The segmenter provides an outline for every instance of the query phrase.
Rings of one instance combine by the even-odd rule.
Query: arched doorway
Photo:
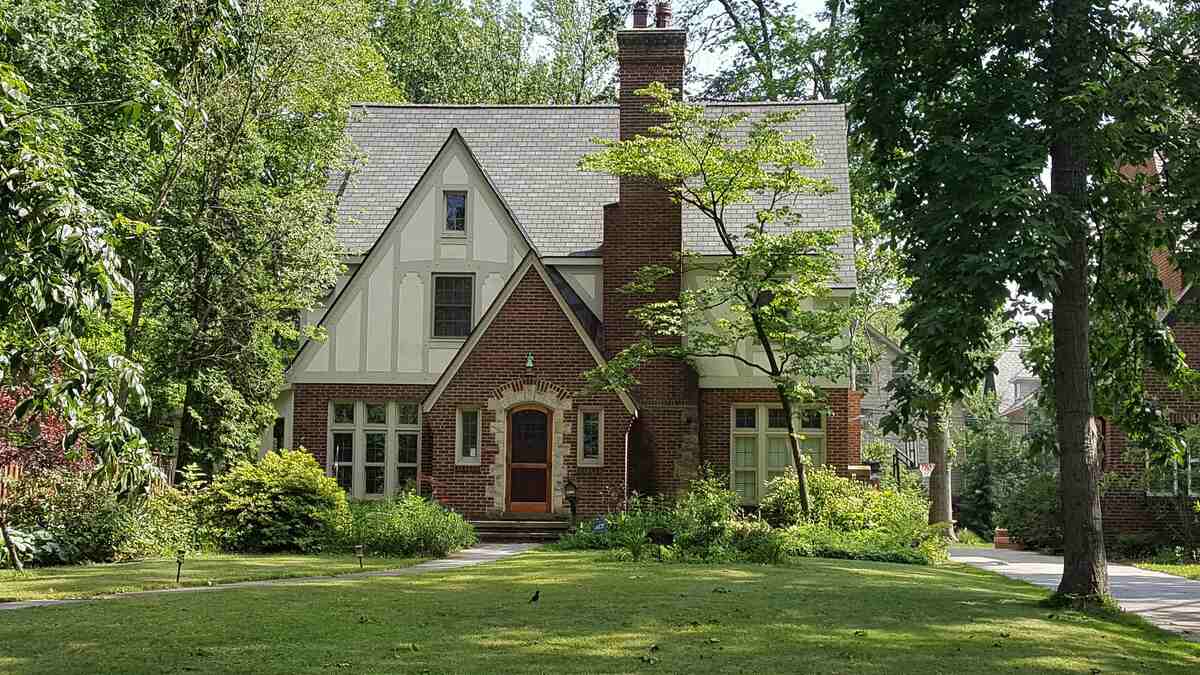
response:
[[[507,510],[513,512],[548,512],[551,501],[550,484],[552,423],[550,411],[540,406],[525,405],[512,408],[508,416],[508,445]]]

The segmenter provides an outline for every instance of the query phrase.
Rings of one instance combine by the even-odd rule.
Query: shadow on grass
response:
[[[990,672],[1002,670],[1053,672],[1198,672],[1200,647],[1145,627],[1039,606],[1045,591],[958,566],[926,568],[877,563],[807,560],[786,567],[631,564],[606,562],[593,553],[537,552],[485,566],[420,576],[318,582],[290,588],[253,588],[222,593],[132,599],[81,606],[39,609],[0,619],[0,670],[43,672],[124,672],[196,670],[207,672],[636,672]],[[540,603],[527,602],[540,589]]]

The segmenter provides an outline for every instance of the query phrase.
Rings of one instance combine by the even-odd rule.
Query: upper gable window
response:
[[[445,191],[444,195],[445,203],[445,232],[465,234],[467,219],[467,193],[462,191]]]
[[[473,277],[460,275],[434,275],[433,338],[466,338],[471,332],[472,315]]]

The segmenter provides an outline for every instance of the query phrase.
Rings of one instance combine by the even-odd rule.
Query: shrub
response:
[[[1057,486],[1057,476],[1044,474],[1030,479],[1006,498],[999,516],[999,525],[1008,529],[1011,536],[1027,547],[1041,550],[1061,551],[1063,547],[1062,523]]]
[[[722,550],[730,544],[732,536],[731,526],[737,516],[738,496],[724,485],[723,481],[711,476],[706,476],[691,483],[687,492],[678,497],[672,506],[668,518],[669,528],[675,535],[674,545],[681,550],[702,558],[706,557],[705,552]]]
[[[237,552],[295,551],[314,552],[327,548],[336,541],[339,526],[349,518],[346,496],[335,480],[325,474],[312,455],[302,450],[295,451],[268,452],[259,462],[241,461],[226,473],[217,477],[199,499],[202,515],[222,548]]]
[[[475,530],[462,516],[416,494],[408,493],[393,499],[351,503],[346,517],[339,526],[339,539],[343,547],[349,548],[360,544],[365,546],[368,552],[396,555],[424,555],[441,556],[476,543]]]
[[[69,542],[61,540],[56,534],[44,529],[38,529],[27,532],[15,529],[8,529],[8,537],[23,564],[42,565],[55,565],[78,561],[79,553]],[[0,546],[0,567],[12,566],[6,546]]]
[[[800,557],[818,557],[914,564],[928,564],[944,561],[947,555],[946,541],[940,526],[928,526],[926,534],[920,540],[909,542],[899,541],[889,533],[879,530],[837,531],[821,524],[805,523],[787,528],[785,550],[788,555]]]
[[[790,542],[784,532],[774,529],[765,521],[756,518],[732,521],[730,529],[732,547],[737,553],[737,558],[751,562],[770,564],[780,564],[786,561]]]

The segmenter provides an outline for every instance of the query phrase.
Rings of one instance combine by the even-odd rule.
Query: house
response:
[[[928,443],[925,434],[918,434],[911,438],[882,432],[881,426],[890,406],[890,393],[887,388],[894,376],[897,362],[906,355],[901,346],[876,329],[866,326],[866,337],[870,342],[872,354],[876,357],[871,362],[860,365],[855,371],[857,389],[863,393],[860,405],[862,436],[864,447],[871,444],[885,444],[898,451],[905,464],[919,464],[929,462]],[[889,460],[884,462],[884,470],[893,464]]]
[[[758,500],[764,481],[791,466],[781,406],[769,382],[730,360],[648,364],[639,371],[640,385],[626,393],[588,392],[582,375],[635,341],[640,328],[627,312],[645,301],[620,291],[647,264],[679,266],[678,251],[722,255],[716,231],[699,213],[672,202],[664,192],[634,181],[581,172],[577,162],[596,147],[593,138],[631,138],[659,121],[634,91],[655,80],[682,91],[687,37],[660,17],[649,27],[635,13],[635,28],[618,32],[619,96],[617,105],[561,106],[355,105],[348,133],[366,158],[358,175],[333,180],[349,270],[317,318],[329,339],[305,343],[288,370],[276,428],[265,433],[265,444],[307,448],[354,498],[381,497],[413,484],[471,518],[523,512],[561,514],[567,510],[566,489],[575,489],[583,516],[617,509],[629,493],[675,493],[707,466],[727,477],[748,504]],[[786,108],[801,111],[790,130],[811,137],[836,192],[798,202],[806,227],[843,229],[840,270],[833,296],[847,298],[855,288],[844,106],[829,101],[780,104],[712,104],[712,113],[742,111],[754,118]],[[842,469],[859,462],[859,397],[846,380],[824,383],[830,412],[800,414],[811,459]],[[664,293],[672,296],[697,277],[677,273]],[[763,357],[747,344],[745,358]]]

